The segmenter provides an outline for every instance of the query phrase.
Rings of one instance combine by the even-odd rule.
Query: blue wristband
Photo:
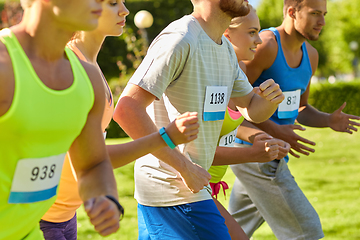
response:
[[[168,146],[172,149],[174,149],[176,146],[171,140],[169,136],[167,134],[164,127],[162,127],[159,131],[159,132],[161,136]]]

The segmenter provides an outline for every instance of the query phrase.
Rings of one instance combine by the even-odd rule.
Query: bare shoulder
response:
[[[276,40],[276,38],[272,31],[268,30],[269,31],[264,31],[260,33],[260,37],[262,41],[262,44],[259,45],[258,48],[257,52],[261,53],[262,55],[266,55],[265,54],[269,57],[273,58],[273,60],[275,60],[278,50],[278,44]]]
[[[314,58],[318,58],[318,52],[310,43],[306,41],[305,44],[306,42],[306,46],[308,54],[310,59]]]
[[[92,84],[94,92],[95,98],[95,104],[96,106],[98,102],[99,104],[100,102],[101,108],[104,107],[105,103],[102,101],[105,101],[105,94],[103,80],[99,70],[98,67],[95,66],[91,64],[81,60],[78,61],[80,61],[90,80]]]
[[[314,74],[318,66],[319,56],[318,52],[310,43],[306,41],[306,46],[309,58],[313,73]]]
[[[261,74],[261,73],[271,67],[275,60],[277,55],[277,42],[274,35],[271,31],[264,31],[260,33],[260,37],[262,41],[262,44],[258,45],[256,51],[255,55],[253,60],[245,62],[246,66],[246,73],[251,84],[255,82]]]
[[[12,66],[11,59],[7,50],[6,46],[0,41],[0,89],[2,89],[4,85],[5,84],[11,82],[10,80],[14,78],[13,75],[13,71]]]
[[[255,56],[254,60],[257,61],[257,64],[261,64],[264,70],[270,67],[276,59],[278,46],[276,39],[274,35],[271,31],[262,31],[260,35],[261,41],[262,39],[262,44],[258,45]]]
[[[8,52],[4,44],[0,41],[0,116],[7,112],[11,105],[13,97],[15,85],[14,81],[14,77],[12,65],[10,57]]]

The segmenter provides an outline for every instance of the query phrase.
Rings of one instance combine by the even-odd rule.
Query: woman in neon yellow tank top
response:
[[[221,132],[218,146],[215,155],[213,165],[208,171],[212,176],[210,182],[213,192],[214,200],[220,212],[224,218],[230,234],[233,240],[237,239],[244,240],[248,238],[236,221],[234,219],[216,198],[219,191],[222,187],[224,194],[228,186],[222,179],[226,172],[228,165],[242,163],[251,161],[254,162],[267,162],[286,155],[289,150],[290,145],[280,140],[273,138],[253,125],[247,122],[243,122],[243,117],[230,100]],[[241,68],[245,73],[244,65],[241,61],[254,59],[256,46],[262,42],[258,35],[260,28],[259,20],[254,9],[250,5],[250,13],[244,17],[239,17],[232,19],[231,24],[224,34],[233,45],[236,54]],[[244,148],[233,147],[235,143],[235,136],[242,139],[254,143]]]
[[[21,0],[24,11],[22,21],[9,29],[0,30],[0,174],[0,240],[35,240],[44,239],[39,227],[39,222],[42,216],[55,200],[57,186],[60,178],[62,165],[65,153],[69,151],[74,161],[74,166],[79,176],[79,191],[82,199],[86,204],[86,210],[90,219],[97,219],[94,225],[104,236],[118,231],[120,212],[117,207],[117,187],[100,128],[101,117],[103,110],[104,93],[101,88],[101,76],[92,65],[80,62],[73,52],[64,47],[75,31],[94,29],[97,25],[101,4],[96,0],[53,0],[49,1],[37,0]],[[97,214],[104,211],[104,215]]]
[[[96,67],[103,77],[103,86],[106,94],[105,109],[102,120],[102,128],[104,132],[110,121],[113,114],[114,104],[112,94],[108,85],[96,61],[98,53],[106,36],[118,36],[122,34],[125,23],[125,19],[129,12],[122,0],[106,0],[102,2],[103,10],[98,26],[95,30],[86,32],[77,32],[68,46],[80,59],[89,63]],[[40,225],[46,240],[66,239],[68,240],[77,238],[76,210],[80,207],[82,201],[78,194],[77,181],[75,173],[73,169],[71,159],[67,156],[65,159],[58,192],[58,196],[54,204],[42,218]],[[112,163],[114,168],[122,166],[132,161],[141,156],[166,146],[159,133],[155,133],[148,136],[129,143],[109,146],[107,146]],[[170,123],[166,130],[174,143],[178,144],[195,139],[197,132],[197,119],[196,114],[184,114],[177,119],[176,122]],[[179,130],[184,130],[187,132],[181,135]]]

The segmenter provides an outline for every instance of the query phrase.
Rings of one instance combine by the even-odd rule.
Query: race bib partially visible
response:
[[[299,107],[300,105],[300,96],[301,90],[299,89],[294,91],[283,92],[285,99],[279,104],[278,109],[278,117],[281,119],[292,118],[297,116]]]
[[[59,155],[41,158],[36,158],[22,159],[18,161],[12,183],[11,190],[9,198],[8,203],[32,203],[46,200],[56,195],[57,187],[60,180],[61,173],[64,160],[66,153]]]
[[[235,140],[237,132],[237,127],[236,129],[225,135],[221,137],[219,142],[219,146],[224,147],[234,147],[235,143]]]
[[[206,92],[204,105],[203,120],[206,121],[212,121],[223,120],[225,115],[225,111],[227,106],[227,94],[228,88],[225,86],[207,86],[206,88]]]

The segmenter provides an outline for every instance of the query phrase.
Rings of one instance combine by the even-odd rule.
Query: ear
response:
[[[296,19],[296,14],[295,16],[296,11],[295,8],[291,7],[289,7],[287,11],[287,15],[288,14],[290,18],[295,19]]]
[[[227,28],[223,34],[227,39],[231,42],[231,41],[228,28]]]

